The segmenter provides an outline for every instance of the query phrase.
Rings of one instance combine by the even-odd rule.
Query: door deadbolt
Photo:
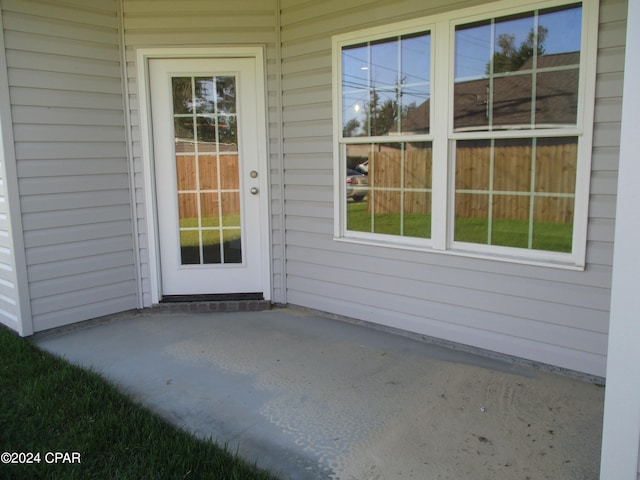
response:
[[[258,176],[258,172],[256,170],[252,170],[250,173],[250,177],[253,178],[257,178]]]

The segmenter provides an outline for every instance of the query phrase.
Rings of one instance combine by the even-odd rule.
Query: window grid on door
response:
[[[239,177],[236,100],[235,95],[235,76],[187,77],[181,76],[172,78],[174,127],[181,259],[181,265],[242,263]]]

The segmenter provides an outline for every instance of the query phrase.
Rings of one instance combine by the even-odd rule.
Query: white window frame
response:
[[[332,38],[333,72],[334,204],[334,239],[340,241],[512,262],[580,270],[584,269],[586,256],[589,190],[593,133],[598,23],[598,0],[582,0],[582,25],[578,108],[576,127],[562,129],[562,136],[578,136],[578,152],[575,194],[572,251],[567,253],[459,242],[453,240],[454,217],[453,213],[455,186],[455,141],[462,139],[553,137],[552,132],[541,129],[511,131],[453,132],[453,120],[454,36],[457,25],[540,9],[572,4],[571,0],[548,0],[537,2],[522,0],[503,0],[484,5],[338,35]],[[431,46],[430,133],[423,135],[392,136],[394,141],[432,141],[432,205],[431,238],[425,239],[350,231],[346,230],[346,197],[344,177],[346,166],[346,145],[359,142],[360,138],[342,137],[342,48],[346,46],[429,30],[431,34]],[[389,137],[364,137],[363,143],[393,140]],[[435,118],[448,120],[435,122]]]

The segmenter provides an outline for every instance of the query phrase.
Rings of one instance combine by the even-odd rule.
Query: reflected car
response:
[[[356,172],[366,175],[368,175],[368,160],[366,160],[366,161],[358,165],[354,168]]]
[[[360,202],[365,198],[368,192],[368,176],[351,169],[347,169],[346,186],[346,195],[347,199],[351,198],[355,202]]]

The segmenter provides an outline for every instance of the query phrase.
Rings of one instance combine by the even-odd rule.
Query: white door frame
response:
[[[261,284],[265,300],[271,300],[271,253],[270,222],[270,203],[267,130],[268,123],[266,107],[266,73],[264,46],[222,46],[220,47],[176,47],[142,48],[136,50],[138,88],[140,141],[143,167],[145,212],[146,217],[150,287],[151,300],[143,305],[147,307],[160,301],[162,293],[155,179],[155,168],[154,164],[148,63],[149,59],[218,58],[255,58],[257,93],[257,109],[259,118],[263,119],[264,128],[255,133],[258,146],[258,162],[261,174],[258,179],[260,192],[260,223],[262,274]]]

